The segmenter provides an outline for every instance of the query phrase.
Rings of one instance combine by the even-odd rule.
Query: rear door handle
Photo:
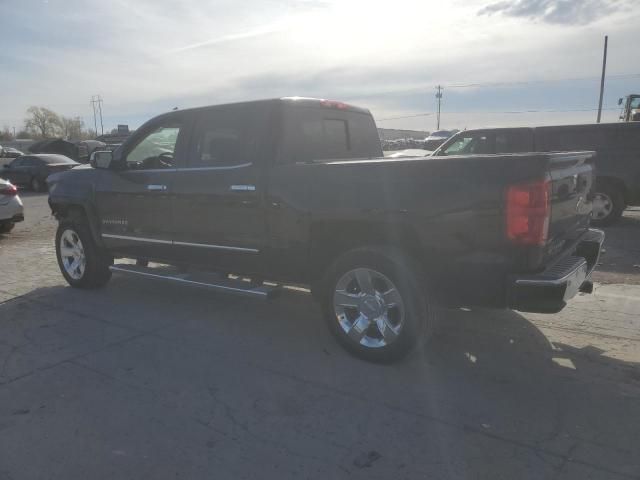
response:
[[[256,189],[255,185],[248,185],[245,184],[241,185],[231,185],[230,188],[231,191],[255,191]]]
[[[152,191],[166,191],[167,189],[167,185],[151,184],[146,186],[147,190]]]

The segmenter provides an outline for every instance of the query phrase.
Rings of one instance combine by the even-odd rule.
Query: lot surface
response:
[[[52,241],[55,225],[46,207],[46,196],[24,194],[27,221],[0,242],[0,479],[126,479],[225,478],[510,479],[607,479],[640,478],[640,210],[628,211],[620,225],[607,230],[607,250],[595,279],[599,282],[594,295],[579,297],[559,315],[548,316],[499,311],[450,311],[432,344],[398,365],[378,367],[347,356],[326,332],[317,307],[306,293],[290,291],[267,303],[116,276],[104,290],[87,292],[67,288],[56,266]]]

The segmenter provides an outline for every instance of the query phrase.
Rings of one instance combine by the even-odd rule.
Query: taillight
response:
[[[13,185],[9,184],[4,186],[0,187],[0,195],[11,196],[16,196],[18,192],[17,188]]]
[[[346,110],[350,106],[342,102],[327,100],[321,100],[320,104],[325,107],[334,108],[342,110]]]
[[[522,245],[542,245],[547,241],[551,210],[550,205],[550,196],[551,184],[549,180],[510,186],[507,191],[506,200],[506,227],[507,237],[515,243]]]

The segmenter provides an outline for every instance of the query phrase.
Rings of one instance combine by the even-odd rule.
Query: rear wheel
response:
[[[621,216],[626,206],[624,200],[622,193],[610,183],[603,182],[596,185],[595,192],[593,199],[593,215],[591,223],[595,226],[609,226],[618,220]]]
[[[409,353],[416,343],[432,331],[432,310],[427,299],[426,287],[419,274],[405,255],[397,250],[373,247],[353,250],[340,257],[330,268],[326,278],[323,297],[326,319],[331,331],[337,339],[348,351],[365,360],[388,363],[400,359]]]
[[[38,177],[34,176],[31,180],[30,185],[31,189],[36,192],[41,192],[45,190],[46,190],[46,183],[39,179]]]
[[[112,262],[112,258],[100,251],[93,238],[87,226],[80,223],[63,222],[59,224],[56,234],[56,251],[59,267],[66,281],[73,287],[89,289],[103,287],[111,277],[109,266]]]

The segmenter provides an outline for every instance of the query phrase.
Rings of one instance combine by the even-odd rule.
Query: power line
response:
[[[460,111],[448,112],[448,115],[457,114],[515,114],[538,113],[559,113],[582,112],[588,112],[597,111],[597,108],[585,108],[583,109],[571,109],[561,110],[557,109],[545,110],[534,109],[530,110],[495,111]],[[424,113],[375,119],[378,121],[384,121],[401,119],[430,116],[438,113],[436,112],[426,112]],[[610,107],[608,108],[603,108],[603,110],[619,110],[619,107]]]
[[[90,102],[92,106],[93,110],[94,122],[94,127],[97,136],[97,113],[99,116],[101,128],[101,133],[104,134],[102,114],[102,106],[103,100],[100,95],[93,95]]]
[[[494,87],[499,87],[523,85],[538,84],[564,82],[573,81],[600,80],[600,77],[591,76],[589,77],[580,77],[556,79],[536,80],[509,81],[499,82],[480,82],[461,84],[463,83],[443,85],[447,88],[471,88]],[[606,79],[613,79],[636,78],[640,77],[640,73],[630,73],[626,74],[616,74],[608,75]]]

